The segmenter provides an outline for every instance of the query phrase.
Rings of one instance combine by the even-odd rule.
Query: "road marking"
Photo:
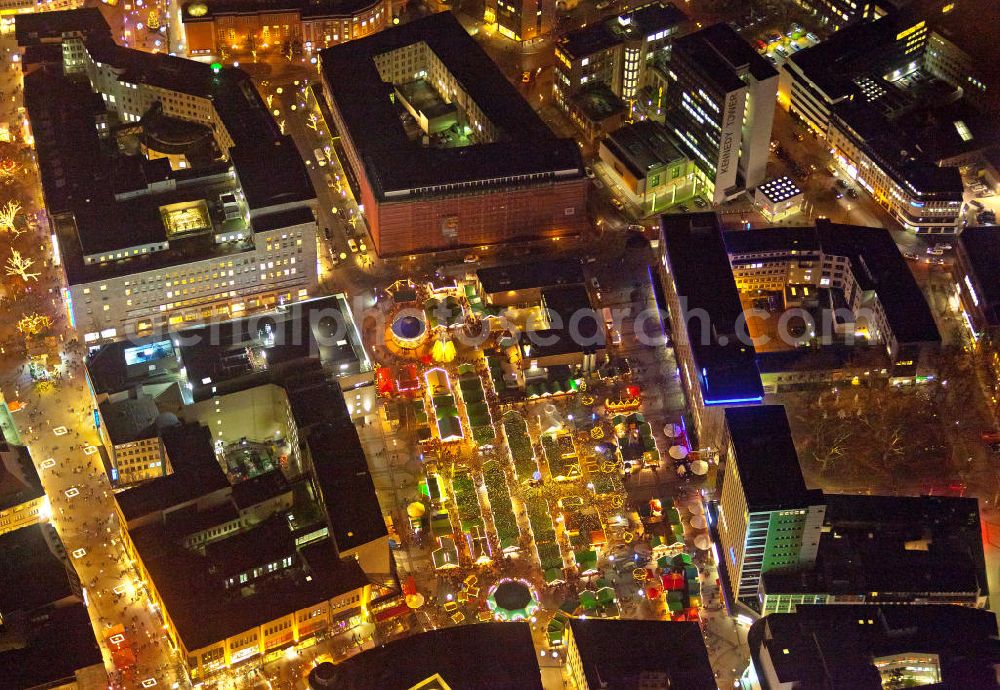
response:
[[[68,429],[64,426],[53,428],[52,433],[57,436],[61,436],[68,433]]]
[[[79,548],[72,552],[73,557],[77,559],[81,558],[85,556],[87,552],[85,548]]]
[[[80,492],[77,487],[72,487],[67,489],[64,493],[67,498],[71,498],[77,496]]]
[[[99,449],[95,446],[91,445],[84,447],[84,454],[88,456],[93,454],[97,452],[98,450]]]
[[[48,458],[41,463],[40,466],[43,469],[48,469],[54,467],[56,463],[53,458]]]

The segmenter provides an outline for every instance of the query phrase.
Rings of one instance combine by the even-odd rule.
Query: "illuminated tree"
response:
[[[18,229],[16,225],[16,217],[22,207],[18,202],[12,201],[8,201],[4,206],[0,207],[0,230],[12,233],[16,236],[21,234],[25,231],[22,229]]]
[[[314,113],[310,113],[308,117],[307,126],[308,127],[316,132],[318,129],[318,125],[319,117]]]
[[[27,337],[37,335],[51,328],[52,322],[48,316],[36,313],[26,314],[25,316],[17,322],[17,330]]]
[[[32,259],[22,256],[19,251],[12,249],[11,254],[6,263],[6,274],[10,276],[17,276],[26,282],[33,280],[37,281],[38,277],[40,273],[28,271],[34,263]]]

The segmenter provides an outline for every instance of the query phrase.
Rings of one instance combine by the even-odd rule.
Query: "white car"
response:
[[[348,241],[348,246],[352,253],[358,253],[359,249],[357,242],[351,237]]]

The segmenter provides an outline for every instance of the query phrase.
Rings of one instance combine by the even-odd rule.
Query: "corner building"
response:
[[[357,180],[362,207],[376,252],[383,257],[580,234],[588,225],[585,208],[587,181],[578,147],[572,139],[556,138],[451,14],[441,13],[321,52],[322,93],[329,105],[331,131],[339,132],[345,160]]]
[[[198,62],[120,47],[97,9],[19,16],[16,31],[25,73],[25,101],[35,141],[46,204],[68,286],[64,294],[70,322],[87,343],[151,333],[175,326],[246,314],[307,297],[316,284],[316,249],[315,194],[293,141],[281,133],[246,73],[239,70],[215,68]]]

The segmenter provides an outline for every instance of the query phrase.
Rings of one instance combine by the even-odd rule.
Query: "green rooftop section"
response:
[[[565,480],[575,478],[580,475],[579,462],[572,437],[567,434],[544,434],[541,439],[544,453],[552,477],[557,480]]]
[[[483,464],[483,475],[493,519],[500,545],[501,550],[512,550],[518,548],[519,538],[519,531],[514,513],[511,506],[511,498],[502,467],[495,460]]]
[[[503,429],[514,466],[516,475],[519,481],[524,482],[532,479],[538,468],[526,422],[522,416],[516,412],[510,411],[503,416],[502,423]]]
[[[432,515],[430,519],[430,528],[432,536],[439,539],[453,534],[450,518],[446,510],[439,510]]]
[[[448,328],[461,324],[464,319],[463,309],[457,298],[451,295],[442,298],[432,297],[424,302],[424,311],[428,324],[432,327],[441,327]]]
[[[536,544],[540,545],[545,543],[554,542],[555,538],[555,532],[548,504],[545,499],[538,497],[525,498],[525,505],[527,509],[529,521]]]
[[[461,472],[455,474],[452,480],[452,487],[455,495],[456,507],[463,532],[481,534],[483,526],[482,515],[478,500],[475,484],[471,475],[467,472]]]
[[[466,409],[473,438],[478,447],[490,446],[495,442],[496,434],[488,404],[485,399],[485,394],[479,374],[468,364],[460,366],[459,387]]]

